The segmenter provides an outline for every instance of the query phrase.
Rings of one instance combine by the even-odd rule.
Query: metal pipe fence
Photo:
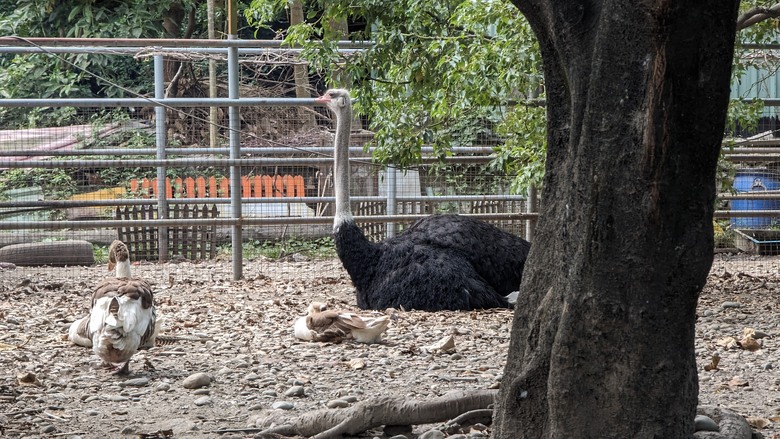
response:
[[[64,236],[78,236],[77,231],[109,230],[127,227],[158,229],[159,260],[169,259],[166,230],[183,227],[215,227],[227,234],[231,245],[234,279],[241,278],[242,246],[246,239],[270,239],[290,236],[291,227],[304,236],[328,236],[332,222],[332,146],[328,113],[314,108],[314,99],[279,97],[280,87],[270,91],[277,96],[263,96],[261,88],[253,97],[242,97],[253,87],[252,78],[241,77],[250,62],[237,62],[240,56],[250,57],[271,49],[294,54],[295,49],[238,40],[203,41],[159,40],[69,40],[0,38],[0,54],[89,54],[154,57],[154,97],[106,98],[0,99],[0,108],[44,111],[59,108],[86,113],[118,109],[131,116],[131,124],[107,120],[85,125],[68,140],[57,140],[57,147],[44,148],[33,139],[44,136],[46,129],[0,131],[0,172],[60,170],[90,178],[128,169],[145,178],[156,177],[153,197],[130,193],[114,180],[87,185],[69,198],[53,198],[33,187],[0,191],[0,248],[7,241],[18,241],[19,231],[27,232],[31,240],[37,239],[36,231],[55,231]],[[538,214],[528,208],[526,197],[508,194],[508,177],[483,172],[493,151],[491,146],[455,146],[453,156],[441,160],[424,147],[420,166],[390,173],[370,161],[370,132],[361,131],[352,143],[353,192],[351,200],[357,221],[372,229],[380,226],[383,235],[391,235],[397,225],[404,225],[435,212],[455,212],[484,219],[521,235]],[[201,60],[191,61],[175,55],[182,54],[227,55],[224,97],[168,97],[163,77],[169,55],[194,69]],[[193,197],[166,186],[166,176],[182,174],[194,177],[224,176],[229,183],[218,197]],[[243,179],[274,178],[289,174],[304,178],[304,193],[269,196],[256,185],[248,186]],[[221,205],[218,218],[170,217],[172,207],[197,204]],[[219,125],[219,145],[202,146],[209,138],[203,127],[210,123],[199,111],[211,107],[226,109]],[[155,218],[120,218],[107,211],[145,206],[156,206]],[[144,134],[154,139],[154,149],[145,145],[131,148],[123,145]],[[126,137],[101,134],[106,126],[112,126]],[[344,53],[362,49],[359,44],[342,43]],[[180,138],[193,133],[183,146]]]
[[[91,115],[103,110],[122,111],[133,124],[109,120],[87,124],[56,148],[42,148],[30,138],[46,135],[36,132],[24,138],[7,138],[12,129],[0,132],[0,172],[19,170],[59,170],[92,175],[134,168],[139,175],[156,176],[156,194],[153,198],[122,192],[88,198],[53,199],[19,189],[0,191],[0,248],[3,233],[42,230],[59,231],[132,227],[158,228],[160,260],[167,260],[166,228],[211,226],[229,230],[235,279],[241,278],[242,247],[248,231],[250,239],[275,237],[268,227],[282,226],[276,237],[289,236],[287,226],[317,226],[312,232],[296,229],[304,236],[327,236],[332,219],[332,152],[328,114],[315,108],[315,99],[284,97],[292,85],[265,90],[252,87],[255,78],[243,70],[262,61],[252,57],[273,51],[295,57],[297,48],[282,48],[278,42],[233,40],[113,40],[23,39],[0,37],[0,53],[59,55],[70,54],[152,57],[154,61],[154,96],[110,98],[0,99],[0,109],[29,109],[33,111],[62,108]],[[452,157],[435,158],[432,148],[424,147],[419,167],[391,172],[371,163],[370,132],[362,131],[352,143],[351,154],[356,221],[371,228],[379,225],[384,236],[391,236],[397,228],[434,212],[456,212],[488,220],[531,240],[538,210],[535,189],[529,197],[508,194],[509,176],[488,174],[483,168],[491,159],[492,145],[454,146]],[[741,140],[736,147],[725,144],[724,155],[737,169],[732,191],[720,194],[715,217],[732,229],[780,228],[780,181],[775,168],[780,159],[780,139]],[[168,97],[164,72],[168,58],[194,68],[218,55],[227,68],[223,75],[223,96]],[[169,197],[165,177],[180,172],[196,176],[221,175],[228,179],[230,188],[219,197],[193,197],[178,191]],[[267,196],[254,186],[246,196],[242,177],[296,174],[305,179],[305,193]],[[168,218],[172,206],[206,204],[225,207],[217,218]],[[106,208],[156,206],[156,219],[120,219],[106,216]],[[217,127],[219,145],[209,145],[208,118],[203,109],[225,109]],[[96,133],[107,125],[130,137],[148,134],[154,142],[127,147],[131,140]],[[346,54],[365,48],[365,44],[344,42],[339,49]],[[764,186],[745,186],[745,169]],[[91,185],[95,192],[117,188],[114,182]],[[189,60],[181,54],[204,55],[204,59]],[[197,77],[190,79],[193,91],[198,89]],[[262,233],[252,233],[251,227],[266,227]],[[780,105],[780,100],[769,100],[766,105]],[[74,216],[81,211],[90,212],[82,217]]]

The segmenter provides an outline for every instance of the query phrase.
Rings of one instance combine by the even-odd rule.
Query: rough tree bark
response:
[[[680,438],[692,436],[698,389],[694,350],[695,307],[713,258],[712,218],[715,195],[715,172],[726,113],[738,0],[650,0],[639,2],[512,0],[529,21],[540,42],[545,68],[548,116],[548,153],[541,214],[515,313],[509,354],[494,421],[495,437],[556,438]]]

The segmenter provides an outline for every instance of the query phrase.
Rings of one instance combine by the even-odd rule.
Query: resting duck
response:
[[[108,270],[115,270],[115,277],[106,278],[97,286],[92,295],[91,309],[89,315],[72,323],[69,330],[69,339],[75,344],[86,347],[91,347],[96,354],[108,364],[123,364],[115,373],[121,375],[128,374],[130,358],[141,347],[153,347],[158,330],[151,285],[143,279],[132,278],[128,247],[122,242],[116,239],[109,247],[109,257]]]
[[[306,316],[299,317],[296,321],[294,327],[294,333],[296,338],[306,341],[333,342],[338,342],[345,338],[350,338],[357,342],[364,343],[376,343],[380,341],[382,335],[389,325],[390,317],[386,315],[375,317],[364,317],[351,312],[345,311],[328,310],[326,304],[319,302],[312,302],[308,307]]]

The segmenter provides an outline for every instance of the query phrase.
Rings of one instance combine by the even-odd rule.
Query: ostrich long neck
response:
[[[129,259],[125,259],[127,260],[117,262],[115,268],[115,274],[117,278],[131,278],[131,264]]]
[[[349,141],[352,118],[352,112],[351,103],[348,99],[344,106],[338,108],[335,112],[336,120],[334,164],[334,187],[336,200],[334,224],[334,231],[339,225],[353,220],[349,202],[350,186]]]

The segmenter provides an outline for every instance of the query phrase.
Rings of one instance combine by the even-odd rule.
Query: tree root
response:
[[[719,425],[719,431],[699,431],[694,434],[695,439],[750,439],[752,436],[752,429],[746,420],[741,416],[731,410],[720,407],[708,406],[699,406],[697,410],[697,414],[705,415],[714,420]]]
[[[382,397],[356,404],[346,409],[326,409],[305,413],[297,417],[283,416],[275,416],[257,421],[257,427],[268,427],[259,434],[310,437],[316,439],[334,438],[344,435],[353,435],[384,425],[415,425],[442,422],[455,418],[460,419],[459,423],[468,422],[476,418],[483,420],[487,415],[483,410],[493,405],[497,394],[497,390],[479,390],[477,391],[454,391],[430,400],[409,400],[405,398]]]

